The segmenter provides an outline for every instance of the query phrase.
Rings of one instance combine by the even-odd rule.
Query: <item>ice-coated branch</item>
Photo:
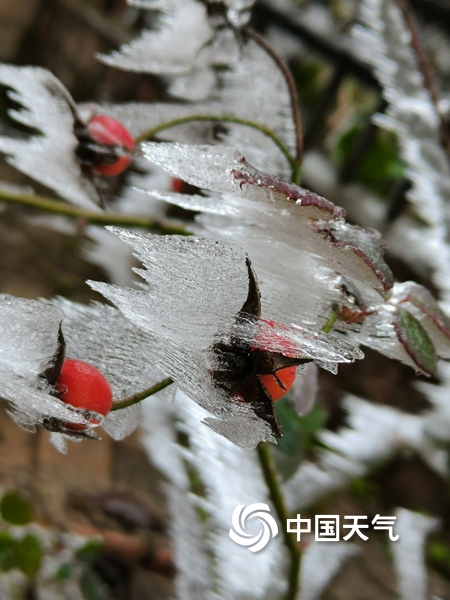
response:
[[[204,122],[221,123],[232,123],[245,126],[259,131],[272,140],[286,159],[293,170],[296,169],[297,159],[293,157],[290,151],[278,137],[270,127],[247,119],[243,119],[230,115],[189,115],[189,116],[177,118],[158,125],[138,135],[135,139],[136,144],[151,140],[157,135],[162,132],[187,123]]]
[[[155,394],[169,386],[175,382],[171,378],[167,378],[163,380],[141,392],[139,392],[130,397],[117,402],[113,406],[111,410],[112,411],[122,410],[131,406],[138,404],[147,398]]]
[[[14,191],[0,186],[0,201],[14,204],[18,204],[39,210],[45,212],[66,216],[72,218],[85,220],[89,223],[103,225],[114,225],[128,227],[136,227],[168,234],[187,235],[191,235],[185,228],[171,223],[150,218],[117,213],[92,211],[69,205],[59,201],[37,195]]]

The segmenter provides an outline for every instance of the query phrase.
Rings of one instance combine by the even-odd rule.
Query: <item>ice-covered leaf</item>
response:
[[[233,335],[259,349],[280,354],[289,358],[302,358],[315,361],[325,368],[330,366],[330,370],[335,371],[328,363],[348,363],[364,357],[361,351],[337,336],[309,330],[294,324],[288,325],[282,325],[266,319],[259,319],[256,324],[242,318],[232,327]]]
[[[394,318],[394,326],[400,341],[419,369],[424,373],[431,376],[435,373],[437,365],[437,356],[435,348],[429,336],[421,324],[413,315],[403,308],[399,307]]]
[[[330,238],[332,242],[343,249],[348,249],[348,255],[345,260],[343,267],[349,269],[349,262],[362,260],[365,264],[372,271],[375,279],[372,286],[381,288],[381,292],[390,290],[394,283],[392,273],[383,258],[385,247],[382,242],[380,234],[376,231],[367,229],[357,228],[341,221],[337,222],[328,222],[317,228],[324,235]]]
[[[438,356],[445,358],[449,358],[450,320],[441,308],[429,290],[422,286],[414,282],[409,281],[404,283],[395,285],[392,296],[390,300],[390,304],[397,304],[401,305],[419,321],[431,339],[436,349]]]
[[[425,541],[428,534],[437,528],[439,523],[437,519],[409,511],[405,509],[398,509],[396,513],[397,519],[394,532],[400,537],[397,541],[391,543],[391,547],[394,557],[394,561],[398,578],[398,589],[401,600],[424,600],[428,599],[427,586],[427,576],[424,552]]]
[[[351,226],[342,221],[343,211],[325,199],[299,187],[262,173],[250,166],[241,154],[230,148],[171,144],[148,144],[143,148],[148,158],[167,169],[170,173],[199,187],[205,187],[221,196],[211,195],[206,197],[164,193],[158,193],[157,197],[200,212],[195,231],[214,239],[233,240],[247,250],[260,281],[263,309],[272,314],[277,322],[313,325],[320,329],[330,314],[333,303],[352,307],[346,288],[351,287],[364,306],[378,304],[392,285],[392,276],[382,257],[383,245],[375,232]],[[267,250],[269,242],[271,250],[269,258]]]
[[[360,552],[359,548],[354,544],[341,542],[339,543],[325,543],[315,542],[308,545],[305,551],[302,563],[301,570],[300,587],[301,591],[297,600],[318,600],[339,570],[345,561],[352,557],[358,556]]]
[[[252,342],[267,335],[261,350],[274,353],[290,365],[314,359],[333,371],[337,362],[348,362],[363,356],[358,349],[337,338],[294,326],[279,326],[276,331],[270,321],[261,320],[256,331],[254,325],[259,316],[259,294],[254,273],[244,252],[236,246],[194,237],[169,236],[163,237],[116,230],[121,239],[132,246],[146,269],[136,269],[146,283],[141,290],[124,289],[102,283],[89,283],[93,288],[103,294],[117,306],[129,320],[158,342],[159,352],[156,360],[161,370],[174,379],[181,389],[219,419],[209,420],[210,426],[245,447],[253,447],[260,439],[270,439],[267,423],[278,436],[279,429],[271,400],[257,380],[258,373],[253,373]],[[248,361],[249,372],[242,376],[241,360]],[[248,312],[255,301],[253,316],[243,317],[242,311]],[[251,289],[257,297],[252,299]]]
[[[74,133],[75,115],[74,103],[68,92],[57,78],[45,69],[38,67],[18,67],[1,63],[0,68],[0,84],[9,89],[8,96],[22,107],[9,111],[10,116],[19,123],[34,130],[28,137],[18,137],[0,136],[0,152],[6,154],[8,162],[25,174],[53,190],[63,198],[74,204],[93,210],[98,210],[99,196],[94,186],[82,173],[75,154],[78,141]]]
[[[293,203],[304,208],[304,216],[313,219],[328,219],[340,217],[345,214],[343,210],[329,202],[325,199],[296,185],[274,178],[259,171],[247,162],[245,158],[234,148],[219,146],[195,146],[191,145],[147,143],[143,147],[144,155],[152,162],[161,166],[174,176],[179,177],[195,186],[217,192],[242,196],[258,202],[267,202],[274,203],[288,200]]]
[[[198,54],[201,48],[210,41],[213,35],[213,30],[208,21],[206,7],[196,0],[184,0],[163,5],[164,13],[160,14],[154,30],[147,30],[137,39],[122,47],[108,56],[101,55],[101,61],[111,66],[127,70],[159,74],[178,74],[187,72],[193,69]]]

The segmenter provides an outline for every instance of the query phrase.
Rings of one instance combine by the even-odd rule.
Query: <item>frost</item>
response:
[[[194,66],[199,50],[213,38],[213,30],[208,22],[205,6],[195,0],[181,0],[165,6],[165,11],[158,20],[155,30],[146,30],[139,38],[124,46],[118,51],[113,52],[111,56],[99,56],[104,63],[114,67],[127,70],[159,74],[178,74],[191,70]],[[182,38],[183,43],[173,42]]]
[[[428,534],[437,528],[439,523],[437,519],[412,512],[405,509],[398,509],[396,514],[397,520],[395,527],[395,532],[400,538],[395,542],[391,542],[391,547],[398,576],[399,593],[401,600],[424,600],[428,597],[427,590],[427,578],[424,553],[425,540]]]
[[[0,136],[0,152],[6,154],[8,162],[25,174],[53,190],[63,198],[74,204],[93,210],[98,210],[99,196],[94,186],[82,173],[75,155],[78,140],[74,134],[75,114],[75,106],[67,90],[49,71],[38,67],[17,67],[0,63],[0,84],[10,89],[7,96],[21,105],[21,109],[9,111],[10,116],[19,123],[37,131],[26,138]]]
[[[175,583],[177,598],[185,600],[210,600],[213,584],[211,575],[212,569],[211,558],[208,554],[204,526],[194,505],[186,499],[186,491],[178,489],[174,486],[166,486],[166,493],[169,503],[169,509],[172,516],[170,529],[174,548],[174,557],[177,568]]]
[[[300,587],[301,591],[297,600],[318,600],[342,565],[349,558],[357,556],[360,552],[359,548],[355,544],[347,543],[325,543],[315,542],[308,545],[305,551],[302,563],[301,570]]]
[[[210,545],[216,559],[216,573],[218,593],[221,600],[234,600],[241,597],[250,600],[279,598],[286,589],[286,581],[276,575],[285,569],[286,561],[286,552],[280,536],[273,538],[264,550],[257,554],[250,553],[247,548],[236,545],[228,536],[233,512],[237,505],[266,502],[270,505],[268,494],[255,453],[235,446],[203,425],[198,425],[198,420],[205,417],[205,412],[180,393],[177,397],[177,404],[192,446],[187,459],[198,471],[207,489],[207,496],[202,505],[209,515]]]
[[[423,249],[429,265],[435,270],[434,277],[444,295],[445,309],[448,305],[450,273],[449,268],[450,260],[449,247],[447,241],[449,224],[445,201],[450,189],[450,175],[447,157],[440,144],[439,120],[429,94],[424,85],[423,77],[411,45],[410,33],[405,24],[401,13],[395,5],[384,0],[361,2],[361,18],[365,27],[358,26],[354,32],[357,52],[374,67],[376,75],[382,84],[388,107],[385,115],[377,115],[376,123],[382,127],[396,132],[399,137],[401,154],[408,168],[407,175],[413,185],[407,196],[419,215],[429,226],[420,228],[415,225],[416,244]]]
[[[359,477],[378,464],[404,449],[414,449],[433,469],[445,476],[448,470],[445,464],[445,455],[432,442],[426,427],[424,416],[407,414],[391,407],[375,405],[349,395],[344,402],[344,406],[348,412],[348,426],[336,433],[323,429],[319,435],[320,441],[328,448],[319,451],[317,463],[304,461],[296,473],[284,484],[284,491],[289,510],[294,511],[310,505],[326,494],[342,487],[354,478]]]

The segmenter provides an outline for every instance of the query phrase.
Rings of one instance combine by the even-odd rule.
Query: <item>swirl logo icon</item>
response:
[[[278,534],[278,526],[274,518],[270,513],[270,509],[268,505],[264,503],[255,503],[245,507],[245,505],[239,505],[235,508],[232,518],[232,528],[229,532],[230,538],[239,545],[247,547],[251,551],[255,553],[264,548],[272,538]],[[255,530],[254,523],[248,523],[252,520],[257,520],[260,526],[258,531]],[[245,531],[246,525],[250,525],[253,531],[249,533]]]

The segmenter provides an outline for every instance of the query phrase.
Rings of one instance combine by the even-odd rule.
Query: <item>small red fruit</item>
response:
[[[291,389],[296,377],[296,366],[290,366],[277,370],[274,374],[258,375],[259,380],[263,386],[267,394],[271,399],[272,401],[276,401],[282,398]]]
[[[134,141],[128,130],[118,121],[111,117],[103,115],[96,115],[90,119],[87,125],[87,132],[94,142],[102,146],[109,146],[116,150],[116,158],[113,163],[105,164],[95,164],[95,160],[92,167],[94,172],[102,176],[110,177],[115,176],[123,172],[129,165],[131,161],[131,154],[134,148]]]
[[[113,401],[113,394],[108,381],[100,371],[90,364],[80,360],[74,359],[66,359],[63,364],[60,374],[56,382],[56,386],[58,391],[58,397],[64,402],[74,407],[96,412],[102,415],[106,416],[111,409]],[[88,428],[85,425],[70,423],[65,423],[66,428],[74,430],[83,430]],[[93,420],[91,424],[96,425],[98,421]]]

